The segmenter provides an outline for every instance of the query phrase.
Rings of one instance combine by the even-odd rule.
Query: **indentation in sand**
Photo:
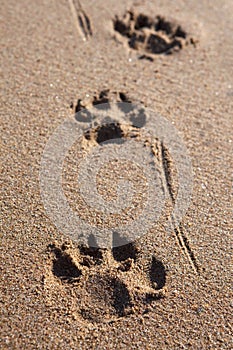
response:
[[[166,274],[166,270],[162,262],[152,256],[147,259],[141,257],[141,250],[136,244],[130,243],[126,245],[109,249],[94,248],[81,245],[76,247],[66,242],[60,246],[56,242],[48,247],[49,257],[51,269],[44,278],[44,282],[47,292],[47,299],[54,291],[57,295],[60,293],[68,298],[72,295],[73,301],[69,304],[73,305],[75,295],[76,303],[75,308],[72,306],[72,311],[79,315],[80,320],[84,320],[88,322],[100,323],[113,322],[123,317],[126,317],[133,313],[142,314],[148,311],[148,305],[153,306],[154,301],[157,301],[165,296]],[[120,238],[115,234],[114,238],[117,242]]]
[[[125,43],[126,41],[130,49],[137,50],[140,54],[138,59],[146,59],[153,62],[153,55],[158,54],[171,54],[179,51],[186,46],[190,44],[195,45],[197,41],[188,35],[188,34],[180,24],[173,20],[169,20],[161,16],[148,16],[141,13],[136,13],[133,9],[125,13],[123,17],[115,16],[113,23],[115,33],[119,34],[118,39],[122,38]]]

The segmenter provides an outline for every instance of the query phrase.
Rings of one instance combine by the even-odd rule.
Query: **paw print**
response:
[[[129,243],[123,246],[118,246],[111,249],[102,249],[83,246],[74,247],[67,243],[63,243],[60,247],[56,244],[50,245],[49,250],[51,255],[50,259],[53,278],[53,284],[57,283],[67,290],[72,290],[77,296],[77,313],[81,319],[91,323],[102,322],[113,322],[132,313],[143,314],[149,311],[154,302],[164,297],[165,293],[166,275],[165,267],[161,261],[157,260],[154,255],[147,259],[142,256],[142,252],[138,246],[133,243]]]
[[[138,51],[140,54],[139,59],[148,59],[149,61],[153,61],[153,55],[158,54],[170,54],[176,51],[180,51],[185,46],[189,44],[195,45],[195,41],[193,38],[189,38],[187,32],[179,24],[172,20],[168,20],[161,16],[151,17],[141,13],[137,13],[132,10],[126,12],[122,18],[116,16],[113,25],[115,32],[117,38],[127,42],[129,48]]]

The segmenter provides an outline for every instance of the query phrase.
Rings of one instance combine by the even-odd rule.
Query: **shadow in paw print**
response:
[[[112,282],[114,287],[113,290],[113,298],[114,302],[113,305],[116,311],[119,316],[123,316],[125,315],[125,311],[127,308],[132,306],[132,305],[129,293],[127,288],[120,280],[116,279],[115,278]]]
[[[125,93],[121,92],[114,93],[115,96],[113,97],[109,89],[108,89],[101,91],[98,96],[94,96],[93,102],[93,106],[98,109],[105,109],[103,110],[110,109],[111,107],[111,102],[131,102],[129,98]]]
[[[187,37],[187,33],[182,29],[180,25],[176,26],[175,25],[175,24],[171,22],[166,20],[162,17],[161,16],[157,16],[157,22],[155,26],[156,31],[163,31],[168,35],[170,35],[174,37],[180,37],[185,39]]]
[[[129,259],[129,258],[134,260],[135,261],[137,257],[137,250],[134,244],[132,243],[127,243],[126,239],[123,236],[123,238],[116,232],[114,232],[113,235],[113,240],[112,244],[113,246],[112,250],[112,254],[115,260],[119,262],[125,261],[125,260]]]
[[[78,99],[77,103],[75,106],[75,113],[85,111],[85,113],[84,117],[82,117],[82,113],[78,113],[80,114],[75,118],[79,121],[89,121],[93,118],[91,118],[91,113],[89,112],[88,114],[88,111],[89,107],[93,107],[96,109],[102,110],[107,110],[111,108],[111,103],[129,103],[129,105],[132,101],[131,100],[126,93],[122,92],[114,91],[110,91],[109,89],[105,89],[96,94],[90,99],[90,98],[82,100],[83,99]],[[72,102],[71,106],[73,109],[74,105]]]
[[[90,276],[86,284],[86,290],[88,291],[89,297],[86,306],[80,310],[83,317],[88,320],[96,322],[109,321],[114,317],[123,317],[130,312],[132,305],[130,295],[128,290],[125,284],[116,277],[113,277],[108,274],[103,275],[96,275]]]
[[[123,237],[119,236],[118,232],[114,232],[112,245],[113,245],[112,251],[112,255],[113,257],[116,261],[121,263],[118,268],[118,270],[125,272],[130,270],[132,266],[132,263],[136,261],[137,257],[138,251],[134,244],[132,243],[127,243],[126,245],[127,240]]]
[[[92,114],[83,106],[82,105],[82,101],[83,100],[79,99],[76,106],[75,107],[75,119],[79,122],[81,122],[88,123],[92,121]]]
[[[146,48],[147,51],[153,53],[151,54],[167,53],[171,53],[171,49],[176,48],[180,49],[183,47],[182,46],[179,40],[175,40],[174,38],[171,42],[169,42],[163,38],[156,34],[151,34],[148,39],[147,43]]]
[[[89,111],[85,110],[81,111],[83,112],[77,113],[75,114],[75,118],[78,122],[89,123],[92,121],[92,115]]]
[[[139,14],[137,18],[136,17],[135,25],[136,26],[134,26],[136,30],[138,30],[144,28],[151,28],[153,24],[153,23],[152,19],[146,16],[147,15]]]
[[[80,271],[72,260],[72,258],[61,249],[51,246],[51,249],[55,255],[55,257],[53,261],[52,271],[54,275],[63,281],[70,283],[72,283],[76,281],[80,277],[82,273]]]
[[[132,113],[130,116],[130,120],[133,126],[137,127],[138,128],[143,128],[141,127],[145,126],[146,122],[146,114],[144,109],[142,108],[136,113]]]
[[[123,143],[124,141],[123,139],[124,135],[123,131],[118,123],[113,123],[111,119],[109,117],[109,123],[107,123],[103,125],[96,128],[93,134],[93,130],[87,130],[84,135],[87,140],[91,140],[91,135],[93,135],[96,142],[101,146],[104,144],[114,142],[112,143],[116,144],[116,139],[122,140],[118,143]]]
[[[103,257],[103,250],[102,250],[99,248],[95,238],[94,235],[90,235],[88,239],[88,246],[84,246],[84,245],[79,246],[80,253],[85,257],[90,257],[95,264],[97,265],[101,264]],[[85,261],[89,261],[86,259],[83,260],[85,266]]]
[[[119,124],[110,123],[112,124],[103,125],[98,128],[96,134],[96,142],[100,144],[106,141],[114,139],[121,138],[124,136],[123,132]]]
[[[166,271],[164,266],[162,262],[153,257],[149,275],[151,282],[152,283],[153,283],[155,289],[157,290],[161,289],[165,286],[166,282]]]

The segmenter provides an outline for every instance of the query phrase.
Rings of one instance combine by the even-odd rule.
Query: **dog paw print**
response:
[[[176,51],[180,51],[185,46],[189,44],[195,45],[196,41],[192,38],[188,36],[187,32],[178,24],[174,21],[170,21],[161,16],[151,17],[141,13],[138,14],[133,11],[127,11],[121,19],[117,15],[113,22],[115,33],[119,34],[118,38],[123,38],[131,49],[136,50],[140,53],[139,59],[147,59],[153,62],[153,54],[170,54]]]
[[[59,283],[65,288],[71,289],[77,295],[77,312],[82,319],[88,322],[96,323],[107,322],[113,322],[132,313],[143,314],[149,311],[154,302],[164,297],[165,293],[166,275],[165,267],[161,261],[157,260],[155,256],[145,259],[142,255],[141,250],[133,243],[129,243],[123,246],[118,246],[111,249],[106,249],[94,248],[82,245],[77,248],[65,243],[60,247],[56,245],[51,245],[49,249],[52,255],[51,264],[51,268],[54,279],[54,283]],[[114,238],[118,239],[117,233]]]
[[[85,95],[87,96],[83,99],[78,99],[78,100],[75,106],[75,113],[85,110],[85,112],[90,108],[94,107],[98,109],[102,107],[103,109],[103,104],[105,109],[110,109],[111,107],[111,103],[120,103],[124,102],[126,103],[130,103],[132,102],[128,95],[126,93],[118,91],[112,91],[109,89],[104,89],[97,93],[96,92],[93,96]],[[82,120],[78,120],[81,121],[89,121],[86,119]],[[73,103],[72,101],[71,106],[73,109]],[[79,115],[81,115],[80,112]]]
[[[129,120],[129,123],[138,128],[142,128],[146,123],[146,119],[145,110],[130,98],[125,92],[119,91],[113,91],[109,89],[105,89],[91,96],[87,94],[85,98],[77,100],[75,107],[72,101],[71,105],[73,109],[74,106],[75,115],[75,119],[79,122],[83,122],[90,123],[93,119],[93,115],[95,114],[95,110],[101,111],[102,109],[106,111],[111,110],[112,106],[117,106],[120,112],[123,112],[125,116],[127,116]],[[122,131],[118,128],[113,136],[113,130],[110,130],[111,136],[118,137],[123,137]],[[105,142],[107,138],[103,136]],[[101,129],[99,133],[101,135]]]

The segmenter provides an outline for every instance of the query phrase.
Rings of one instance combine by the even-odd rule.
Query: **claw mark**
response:
[[[72,14],[74,18],[75,24],[78,30],[82,36],[84,41],[88,40],[89,37],[92,36],[92,31],[91,22],[89,18],[86,14],[82,7],[82,6],[79,0],[68,0]]]
[[[189,244],[188,239],[185,234],[183,230],[181,224],[179,227],[175,227],[175,226],[173,223],[174,231],[175,233],[180,246],[183,251],[186,255],[188,259],[190,264],[195,272],[195,273],[199,274],[199,267],[197,263],[197,261],[193,252]]]
[[[176,238],[183,252],[186,256],[195,273],[199,275],[199,267],[195,256],[189,244],[188,238],[187,237],[181,225],[177,225],[176,223],[177,221],[173,213],[171,216],[170,223],[176,236]],[[167,149],[161,141],[160,148],[160,152],[161,158],[164,174],[164,178],[165,188],[166,188],[170,198],[173,205],[174,207],[175,201],[175,190],[173,186],[172,175],[172,170],[170,157]]]
[[[161,144],[161,149],[162,163],[164,171],[165,176],[166,184],[171,200],[174,205],[175,203],[174,192],[172,183],[172,179],[171,162],[169,156],[168,151],[164,145],[162,141]]]
[[[50,248],[53,252],[55,256],[53,260],[53,266],[52,268],[53,274],[61,280],[70,283],[76,282],[80,277],[82,273],[81,271],[70,256],[64,251],[63,250],[58,248],[53,245],[52,244]]]

